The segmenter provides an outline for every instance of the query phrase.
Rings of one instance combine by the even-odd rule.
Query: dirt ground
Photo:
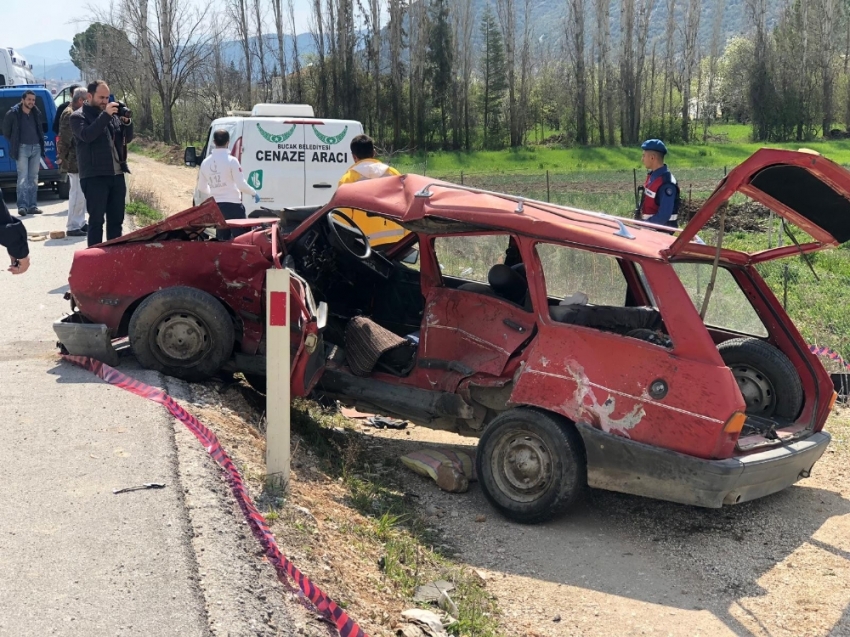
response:
[[[128,160],[131,172],[128,178],[128,188],[132,194],[134,189],[154,193],[159,205],[155,207],[168,216],[191,207],[193,195],[199,169],[182,166],[168,165],[142,155],[130,153]]]
[[[652,635],[695,636],[735,635],[778,637],[850,635],[850,479],[850,408],[839,408],[827,424],[835,439],[810,478],[779,494],[761,500],[719,510],[702,509],[591,489],[580,504],[558,521],[526,527],[503,519],[490,508],[475,482],[466,494],[444,494],[431,481],[406,471],[397,458],[410,451],[432,446],[455,447],[474,454],[474,440],[409,424],[404,431],[377,430],[356,419],[338,433],[366,452],[371,462],[362,471],[386,470],[456,556],[455,560],[482,575],[502,614],[499,619],[503,635],[529,637]],[[408,606],[379,570],[380,546],[357,534],[364,518],[349,505],[343,484],[322,472],[304,439],[293,436],[292,494],[275,512],[272,527],[283,551],[315,582],[344,606],[372,637],[392,634],[396,617]],[[261,493],[264,443],[254,426],[262,419],[262,396],[244,398],[251,389],[196,384],[196,413],[213,428]]]

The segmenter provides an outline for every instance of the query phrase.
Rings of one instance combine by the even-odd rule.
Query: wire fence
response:
[[[637,186],[643,186],[645,175],[644,170],[599,170],[587,171],[579,169],[571,171],[549,170],[501,170],[497,172],[476,170],[444,171],[431,169],[424,163],[404,166],[404,172],[426,175],[438,180],[537,200],[624,216],[631,214],[636,206],[635,192]],[[704,200],[728,172],[725,168],[690,168],[673,171],[680,186],[683,202]]]

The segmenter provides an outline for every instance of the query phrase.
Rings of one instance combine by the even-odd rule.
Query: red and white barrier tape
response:
[[[814,345],[810,345],[810,351],[817,356],[824,357],[837,362],[841,365],[843,369],[850,370],[850,364],[848,364],[838,352],[826,347],[819,347]]]
[[[285,584],[287,576],[296,582],[301,591],[309,598],[318,610],[334,624],[342,637],[367,637],[363,630],[333,601],[304,575],[280,552],[275,539],[264,518],[252,502],[239,472],[213,432],[190,414],[165,392],[134,379],[111,367],[88,357],[64,355],[63,358],[89,371],[109,383],[164,406],[174,417],[185,425],[198,439],[207,451],[225,472],[233,493],[255,536],[263,547],[267,557],[276,570],[279,577]]]

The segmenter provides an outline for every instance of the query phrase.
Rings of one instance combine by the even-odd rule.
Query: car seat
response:
[[[499,297],[521,306],[525,304],[528,291],[528,285],[526,279],[515,269],[503,264],[496,264],[488,271],[488,280],[490,287],[495,293]]]

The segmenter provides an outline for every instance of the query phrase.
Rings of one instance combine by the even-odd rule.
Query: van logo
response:
[[[278,135],[269,133],[263,129],[259,123],[257,123],[257,127],[262,137],[272,143],[282,143],[288,140],[294,133],[297,125],[293,124],[291,128],[287,132]]]
[[[316,127],[316,125],[312,125],[313,131],[319,140],[328,145],[335,145],[342,141],[345,137],[348,130],[348,126],[346,125],[342,132],[338,135],[334,136],[326,136],[319,131]]]
[[[257,190],[261,190],[263,185],[263,170],[255,170],[250,173],[247,182],[253,189]]]

